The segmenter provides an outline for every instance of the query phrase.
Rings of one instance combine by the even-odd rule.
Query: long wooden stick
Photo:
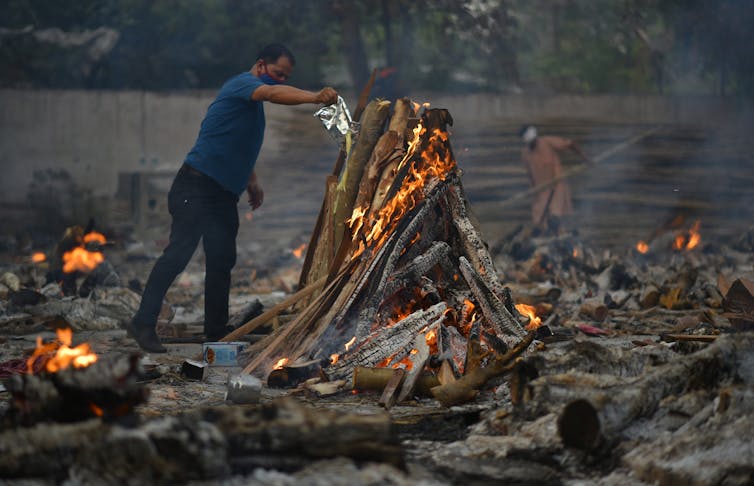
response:
[[[300,290],[274,306],[270,309],[239,327],[224,337],[219,340],[225,342],[233,341],[248,333],[267,322],[284,310],[324,286],[327,279],[325,275],[315,282]]]
[[[602,152],[593,158],[591,164],[582,164],[565,171],[559,176],[548,181],[516,194],[500,202],[498,207],[507,207],[525,198],[539,193],[553,186],[562,180],[579,173],[608,158],[634,144],[646,137],[659,131],[660,127],[655,127],[616,145]]]

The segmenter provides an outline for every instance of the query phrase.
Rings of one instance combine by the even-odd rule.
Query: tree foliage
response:
[[[297,66],[292,83],[312,89],[326,83],[360,88],[374,67],[392,67],[395,94],[409,94],[411,90],[576,92],[697,93],[748,94],[754,90],[754,51],[749,27],[754,24],[754,0],[187,0],[6,0],[0,27],[0,85],[17,87],[125,89],[214,89],[232,74],[249,69],[258,50],[267,42],[284,42],[296,53]],[[100,30],[115,34],[117,41],[109,44],[94,35]],[[96,40],[77,43],[66,41],[66,36],[80,38],[83,32]]]

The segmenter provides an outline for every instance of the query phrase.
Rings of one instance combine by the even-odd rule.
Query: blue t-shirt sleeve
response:
[[[227,86],[229,95],[241,98],[247,101],[251,101],[251,96],[256,89],[264,84],[259,78],[251,75],[247,75],[243,76],[238,76],[231,81],[229,86]]]

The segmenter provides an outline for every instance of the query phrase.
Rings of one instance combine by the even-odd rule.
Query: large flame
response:
[[[532,330],[536,329],[541,326],[542,323],[541,318],[536,315],[536,308],[532,306],[525,304],[516,304],[515,306],[519,313],[529,318],[529,322],[526,327],[526,330]]]
[[[34,367],[38,359],[44,359],[44,369],[49,372],[54,373],[72,366],[75,368],[82,368],[90,365],[97,361],[98,357],[91,349],[88,343],[83,343],[75,347],[71,347],[72,339],[72,330],[68,328],[56,330],[57,340],[49,343],[43,343],[41,336],[37,336],[36,344],[36,348],[33,353],[27,361],[27,370],[31,375],[34,371]]]
[[[398,170],[410,163],[410,167],[397,192],[377,213],[371,221],[363,221],[368,208],[362,207],[355,208],[349,221],[352,231],[354,241],[364,240],[354,253],[355,257],[367,247],[379,248],[387,239],[392,232],[397,222],[423,199],[422,189],[430,179],[434,178],[445,181],[446,176],[456,165],[451,153],[447,148],[448,133],[435,128],[427,141],[426,147],[417,160],[413,158],[422,140],[427,131],[420,122],[413,131],[414,135],[403,158],[398,166]],[[361,229],[365,229],[364,235],[359,234]]]

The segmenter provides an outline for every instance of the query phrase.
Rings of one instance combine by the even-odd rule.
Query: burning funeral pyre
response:
[[[292,385],[323,372],[330,381],[351,380],[364,375],[363,369],[386,368],[396,371],[385,376],[394,383],[385,404],[410,398],[419,379],[424,372],[432,369],[441,378],[432,394],[447,405],[471,400],[479,387],[492,377],[502,374],[533,340],[536,317],[522,317],[499,279],[486,246],[469,213],[457,165],[449,142],[448,125],[452,125],[451,115],[444,109],[424,109],[420,117],[415,111],[418,107],[407,99],[398,100],[386,131],[382,132],[391,103],[377,100],[366,107],[361,133],[348,158],[340,185],[328,192],[323,208],[324,220],[312,240],[300,281],[305,285],[323,285],[323,289],[310,297],[293,322],[248,349],[246,371],[268,373],[277,382]]]

